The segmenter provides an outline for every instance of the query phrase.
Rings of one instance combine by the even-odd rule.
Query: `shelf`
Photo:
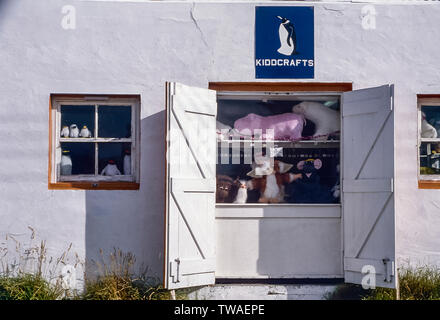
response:
[[[225,140],[217,139],[218,144],[247,144],[252,147],[254,144],[259,143],[263,146],[271,145],[275,147],[296,148],[312,148],[316,147],[325,148],[339,147],[340,143],[340,140],[321,140],[323,141],[315,140],[300,140],[296,141],[276,140]]]
[[[105,176],[101,175],[85,174],[81,174],[77,175],[63,175],[59,177],[59,181],[64,182],[77,182],[81,181],[94,182],[116,181],[125,182],[129,182],[134,181],[134,177],[130,175],[125,175]]]
[[[420,142],[421,141],[423,143],[440,143],[440,138],[421,138]]]
[[[59,141],[62,142],[84,142],[82,143],[91,142],[130,142],[132,141],[131,138],[60,138]]]

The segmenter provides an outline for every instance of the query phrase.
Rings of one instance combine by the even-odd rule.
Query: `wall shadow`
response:
[[[99,273],[97,266],[93,261],[102,261],[102,256],[107,257],[114,248],[133,253],[136,258],[135,272],[148,267],[148,276],[162,278],[163,254],[164,193],[165,187],[164,183],[165,157],[165,110],[141,119],[141,133],[140,146],[141,150],[140,163],[140,190],[116,190],[112,191],[90,190],[86,191],[85,204],[86,217],[85,236],[86,277],[92,278]]]

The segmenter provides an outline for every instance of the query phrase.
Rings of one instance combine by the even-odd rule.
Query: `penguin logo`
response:
[[[299,53],[296,51],[297,47],[296,36],[294,27],[291,21],[286,18],[279,16],[276,17],[281,20],[279,28],[279,37],[281,46],[277,51],[281,54],[288,56]]]

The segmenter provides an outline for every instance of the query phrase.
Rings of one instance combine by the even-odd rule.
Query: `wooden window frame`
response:
[[[425,138],[421,138],[421,109],[422,105],[426,106],[433,105],[440,106],[440,94],[418,94],[417,97],[417,160],[418,184],[419,189],[440,189],[440,174],[438,177],[431,175],[420,175],[420,147],[422,142],[436,142],[440,143],[440,137],[435,139]]]
[[[48,175],[48,189],[57,190],[138,190],[140,186],[140,119],[140,95],[127,95],[67,94],[51,94],[49,104],[49,152]],[[75,141],[75,143],[81,143],[88,142],[97,144],[101,143],[122,142],[130,142],[132,146],[131,150],[132,158],[132,174],[130,179],[128,176],[120,177],[101,177],[99,178],[95,175],[78,175],[70,181],[62,181],[57,175],[57,164],[56,157],[57,147],[60,142],[73,142],[71,138],[60,138],[60,104],[79,105],[120,105],[130,105],[132,112],[132,118],[131,122],[132,134],[130,138],[97,138],[97,125],[95,125],[95,133],[93,138],[81,138],[81,141]],[[97,115],[97,109],[95,109],[95,122]],[[95,166],[98,160],[99,159],[95,159]]]

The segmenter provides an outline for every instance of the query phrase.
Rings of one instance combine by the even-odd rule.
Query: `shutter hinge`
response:
[[[385,276],[384,281],[390,283],[393,281],[393,277],[395,276],[395,265],[394,261],[387,258],[386,258],[382,260],[385,266]]]
[[[172,277],[172,281],[173,283],[177,283],[180,282],[180,260],[181,259],[177,258],[175,260],[170,262],[170,276]]]
[[[391,193],[394,193],[394,178],[391,178]]]

